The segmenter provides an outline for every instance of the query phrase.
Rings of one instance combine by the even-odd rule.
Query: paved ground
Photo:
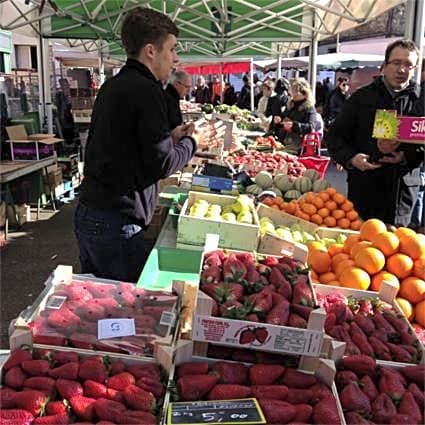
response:
[[[76,240],[73,233],[73,215],[77,199],[68,204],[62,205],[57,213],[46,211],[42,212],[41,220],[26,223],[22,228],[22,232],[11,232],[6,247],[0,248],[1,262],[1,293],[0,348],[8,348],[8,327],[11,320],[17,317],[20,312],[34,301],[43,288],[43,283],[58,264],[72,265],[75,271],[79,272],[78,250]],[[326,176],[333,186],[342,193],[345,193],[345,173],[339,172],[331,165]]]

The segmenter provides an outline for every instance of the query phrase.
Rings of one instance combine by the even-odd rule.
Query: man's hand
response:
[[[195,129],[195,127],[193,123],[189,123],[191,124],[186,124],[178,126],[170,132],[174,143],[176,143],[183,137],[188,136],[192,136],[193,133]]]
[[[383,165],[379,164],[374,164],[369,162],[369,155],[363,154],[364,153],[359,153],[354,156],[350,161],[353,166],[361,171],[365,171],[372,170],[379,168]]]
[[[378,149],[384,154],[388,154],[396,151],[396,150],[400,144],[401,143],[397,140],[389,139],[378,139],[377,142]]]
[[[403,162],[405,158],[404,156],[404,152],[400,151],[396,152],[393,152],[379,159],[379,162],[382,163],[386,163],[397,164]]]

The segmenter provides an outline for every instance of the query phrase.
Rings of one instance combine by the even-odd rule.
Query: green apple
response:
[[[287,229],[281,228],[283,227],[278,227],[276,230],[276,234],[281,238],[287,241],[292,242],[293,240],[291,232]]]
[[[238,214],[237,219],[238,222],[248,224],[252,224],[253,220],[252,214],[249,212],[246,212]]]
[[[236,215],[234,213],[230,212],[226,212],[221,215],[222,220],[225,221],[232,222],[236,222]]]
[[[274,223],[268,222],[262,222],[264,223],[260,224],[260,231],[262,235],[263,235],[268,232],[271,233],[275,233],[275,228],[273,224]]]
[[[303,236],[301,232],[299,231],[292,231],[292,237],[293,241],[300,243],[303,243]]]
[[[239,195],[236,201],[233,205],[233,211],[238,214],[243,212],[248,211],[252,208],[253,204],[252,200],[249,196],[245,195]]]

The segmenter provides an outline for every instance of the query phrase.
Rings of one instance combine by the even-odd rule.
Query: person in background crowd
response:
[[[316,90],[315,94],[316,100],[315,106],[318,113],[323,114],[326,100],[326,91],[323,86],[322,82],[318,81],[316,83]]]
[[[217,105],[221,103],[223,90],[224,90],[223,83],[218,77],[214,77],[212,84],[211,93],[211,102],[213,105]]]
[[[167,105],[168,124],[170,130],[172,130],[183,123],[182,113],[180,107],[180,100],[185,99],[192,86],[192,80],[190,74],[184,71],[174,71],[171,76],[168,84],[165,90],[165,97]]]
[[[62,78],[59,80],[60,88],[56,93],[55,103],[57,108],[58,117],[59,121],[62,131],[63,138],[67,144],[74,144],[74,130],[75,132],[74,120],[72,112],[72,107],[69,82],[66,78]]]
[[[259,81],[254,85],[254,109],[257,109],[260,100],[263,96],[263,82]],[[266,81],[268,80],[263,80]]]
[[[305,134],[318,130],[319,124],[316,118],[316,112],[314,106],[314,100],[310,85],[304,78],[297,78],[292,81],[290,90],[292,98],[288,103],[287,108],[281,116],[274,117],[274,121],[275,125],[278,130],[278,138],[285,146],[285,151],[294,154],[299,154],[301,149],[301,143]]]
[[[323,86],[325,90],[327,97],[330,94],[333,89],[334,88],[332,83],[330,79],[330,77],[326,77],[326,78],[323,82]]]
[[[226,81],[223,94],[223,104],[230,105],[230,106],[235,104],[237,99],[237,98],[233,85]]]
[[[151,221],[157,202],[159,181],[180,169],[190,160],[196,150],[197,142],[204,143],[203,133],[194,133],[194,125],[178,126],[170,134],[167,119],[167,109],[162,81],[167,81],[178,60],[176,52],[178,29],[168,16],[152,9],[137,7],[126,14],[121,31],[121,39],[127,54],[127,61],[118,74],[102,85],[95,101],[85,155],[84,179],[80,188],[80,197],[75,216],[75,231],[80,251],[81,272],[94,274],[99,277],[122,281],[135,282],[139,277],[152,245],[150,241],[144,239],[144,231]]]
[[[196,103],[204,104],[205,103],[210,103],[211,98],[210,93],[210,91],[207,85],[206,85],[204,77],[200,76],[199,76],[197,80],[197,84],[195,88],[192,93],[193,96]]]
[[[250,110],[251,108],[251,89],[249,79],[247,75],[243,75],[243,86],[239,94],[236,104],[239,108],[243,109],[247,109]]]
[[[262,91],[263,95],[258,102],[258,106],[256,112],[257,116],[261,119],[261,127],[265,129],[269,128],[271,117],[269,120],[266,113],[268,105],[273,95],[273,98],[275,94],[273,90],[274,88],[274,83],[270,80],[265,80],[262,84]]]
[[[285,111],[289,98],[289,91],[290,85],[289,81],[285,78],[280,78],[276,80],[275,87],[275,94],[271,97],[270,97],[267,105],[266,114],[265,112],[266,117],[272,117],[269,121],[270,123],[268,130],[269,134],[274,132],[274,117],[279,116]]]
[[[326,112],[326,117],[329,124],[333,122],[341,110],[345,102],[350,96],[349,91],[349,81],[347,77],[339,77],[335,88],[330,94],[328,98]]]
[[[362,219],[377,218],[387,223],[406,226],[410,223],[414,203],[416,199],[420,182],[419,166],[424,157],[424,148],[418,145],[400,143],[396,140],[377,140],[371,137],[376,109],[385,109],[396,110],[399,115],[411,115],[419,97],[419,86],[411,80],[418,62],[419,52],[414,42],[407,40],[397,40],[386,47],[385,62],[382,69],[382,75],[370,84],[359,89],[348,99],[328,132],[327,141],[328,150],[333,159],[347,170],[348,197],[354,204]],[[415,112],[424,115],[424,103]]]

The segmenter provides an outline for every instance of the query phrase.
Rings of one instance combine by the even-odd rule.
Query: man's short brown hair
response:
[[[121,34],[122,42],[128,57],[133,58],[137,57],[141,48],[150,43],[155,45],[161,49],[164,41],[170,34],[178,37],[178,29],[172,20],[164,14],[152,9],[137,7],[129,12],[125,17],[122,25]]]
[[[411,40],[404,39],[400,39],[395,41],[387,46],[385,53],[385,63],[388,63],[390,57],[393,50],[398,47],[401,48],[406,49],[410,52],[415,52],[419,59],[419,50],[415,43]]]

